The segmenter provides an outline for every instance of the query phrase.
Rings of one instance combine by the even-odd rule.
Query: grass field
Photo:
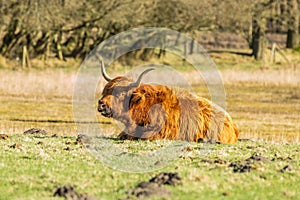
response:
[[[299,195],[300,161],[298,144],[263,142],[240,142],[235,145],[211,145],[209,154],[201,157],[197,152],[201,145],[192,143],[190,153],[183,152],[183,156],[162,170],[168,172],[178,172],[182,179],[182,184],[175,186],[166,186],[171,193],[170,199],[292,199],[298,199]],[[51,199],[56,188],[63,185],[72,185],[81,193],[86,193],[101,199],[118,199],[126,197],[126,191],[136,186],[139,182],[148,180],[159,172],[139,173],[130,173],[122,172],[106,167],[88,153],[82,145],[75,145],[75,137],[38,137],[19,135],[12,135],[9,140],[1,141],[1,177],[2,183],[0,189],[2,199]],[[234,168],[228,166],[232,163],[242,164],[256,152],[267,159],[265,161],[254,161],[251,165],[251,171],[243,173],[233,172]],[[291,166],[291,171],[279,171],[287,165]],[[23,145],[15,148],[9,146],[16,143]],[[136,147],[144,145],[145,141],[140,141]]]
[[[0,199],[59,199],[52,196],[57,187],[65,185],[71,185],[80,193],[86,193],[99,199],[123,199],[127,197],[126,191],[132,189],[140,182],[148,180],[162,171],[167,172],[177,172],[182,179],[182,183],[176,186],[165,186],[171,194],[165,197],[150,197],[150,199],[298,199],[300,194],[299,190],[300,170],[300,85],[297,77],[299,72],[261,71],[248,72],[242,71],[223,71],[227,100],[227,110],[232,116],[241,131],[241,138],[250,140],[243,140],[234,145],[210,144],[208,153],[204,155],[198,153],[205,144],[190,144],[189,148],[183,151],[178,159],[161,170],[147,173],[130,173],[114,170],[106,166],[90,154],[83,145],[76,143],[77,130],[72,117],[72,98],[74,81],[76,76],[74,72],[56,71],[21,72],[0,71],[1,82],[0,87],[0,134],[7,134],[8,138],[0,139],[0,176],[2,182],[0,188]],[[115,145],[133,152],[142,151],[146,146],[155,149],[158,144],[144,141],[121,141],[115,140]],[[21,133],[31,128],[45,129],[48,135],[25,135]],[[193,89],[200,95],[209,97],[206,88],[195,83]]]

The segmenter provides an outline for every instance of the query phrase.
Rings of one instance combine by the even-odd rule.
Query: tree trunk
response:
[[[64,60],[64,58],[61,44],[62,34],[61,32],[58,32],[55,39],[57,40],[55,41],[56,43],[57,56],[59,60]]]
[[[298,5],[297,0],[288,0],[287,3],[287,12],[288,24],[287,22],[288,27],[287,34],[286,47],[289,48],[294,48],[298,46],[299,42],[299,20]]]
[[[266,21],[264,18],[260,17],[254,17],[252,27],[253,25],[252,32],[252,46],[251,44],[252,50],[252,54],[255,58],[257,60],[262,60],[264,55],[265,37]]]
[[[0,48],[0,53],[4,55],[9,54],[9,52],[14,43],[22,36],[22,31],[18,31],[18,33],[16,33],[19,27],[19,20],[17,19],[12,19],[8,26],[6,34],[4,35],[2,44]]]
[[[192,55],[194,52],[194,40],[192,40],[190,44],[190,50],[189,54]]]

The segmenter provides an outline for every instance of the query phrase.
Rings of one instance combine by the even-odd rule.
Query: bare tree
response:
[[[287,33],[287,46],[292,48],[298,45],[299,14],[298,9],[299,3],[295,0],[254,0],[250,1],[244,0],[213,0],[207,1],[179,0],[75,0],[66,2],[65,0],[8,0],[10,1],[0,0],[0,54],[10,58],[21,57],[24,50],[28,53],[29,57],[37,57],[45,59],[50,56],[63,60],[68,57],[82,58],[93,48],[108,37],[129,29],[142,26],[151,27],[165,27],[194,36],[198,31],[229,32],[242,35],[247,40],[255,58],[262,59],[266,41],[265,36],[267,31],[279,31]],[[144,50],[136,55],[146,58],[155,55],[154,51]],[[193,52],[193,44],[189,44],[186,51]],[[159,52],[158,56],[162,56],[164,52]]]
[[[287,0],[287,34],[286,47],[289,48],[295,48],[299,43],[299,6],[297,0]]]

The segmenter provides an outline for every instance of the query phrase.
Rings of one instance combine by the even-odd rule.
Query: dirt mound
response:
[[[245,161],[249,163],[259,161],[265,162],[269,162],[271,161],[267,158],[262,156],[258,153],[254,153],[252,156],[245,160]]]
[[[244,160],[239,163],[233,162],[228,166],[233,168],[233,172],[238,173],[250,172],[252,168],[253,169],[255,168],[252,165],[257,162],[269,162],[271,161],[267,158],[262,156],[258,153],[255,153],[251,155],[252,156]]]
[[[228,161],[218,158],[214,160],[214,163],[223,165],[228,163],[226,162]]]
[[[71,186],[62,186],[57,188],[53,195],[55,197],[63,197],[68,200],[97,200],[93,197],[90,197],[85,194],[81,194],[77,193],[73,187]]]
[[[152,178],[147,182],[142,182],[140,183],[133,189],[128,190],[127,193],[129,195],[125,200],[131,199],[131,197],[140,199],[145,198],[152,196],[165,197],[165,198],[171,195],[171,193],[162,185],[168,185],[173,186],[177,185],[181,183],[181,177],[177,174],[179,173],[172,173],[162,172],[156,176]]]
[[[14,144],[9,146],[9,148],[18,149],[22,149],[22,144],[20,143],[16,143]]]
[[[241,164],[233,162],[231,163],[230,163],[229,167],[233,167],[233,172],[236,173],[241,173],[250,172],[252,168],[249,164]]]
[[[283,173],[289,171],[293,171],[293,170],[292,166],[288,165],[285,166],[279,171]]]
[[[58,188],[57,188],[54,194],[54,197],[58,196],[59,197],[63,197],[67,199],[75,199],[75,198],[77,199],[78,198],[78,194],[77,193],[72,186],[63,186]]]
[[[160,185],[170,185],[174,186],[180,184],[181,182],[181,177],[179,177],[178,173],[171,173],[161,172],[161,173],[149,180],[149,182],[156,183]]]
[[[137,198],[144,198],[148,197],[153,196],[165,197],[170,195],[170,193],[166,188],[162,186],[157,183],[149,182],[141,182],[135,187],[137,188],[132,189],[127,192],[128,195],[133,196]],[[129,197],[126,199],[130,199]]]
[[[90,141],[90,139],[87,135],[83,134],[79,134],[76,139],[76,144],[80,144],[89,143]]]
[[[9,136],[5,134],[0,134],[0,140],[5,140],[9,139]]]
[[[36,128],[32,128],[30,129],[25,131],[23,134],[28,135],[37,135],[35,134],[47,135],[47,132],[44,130]]]
[[[201,162],[212,164],[215,164],[213,163],[223,165],[227,164],[227,161],[219,158],[213,160],[203,159],[202,158]]]

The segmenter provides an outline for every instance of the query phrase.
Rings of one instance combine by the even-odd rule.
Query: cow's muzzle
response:
[[[112,117],[113,113],[111,108],[105,104],[100,100],[99,99],[98,106],[98,112],[99,112],[105,117]]]

